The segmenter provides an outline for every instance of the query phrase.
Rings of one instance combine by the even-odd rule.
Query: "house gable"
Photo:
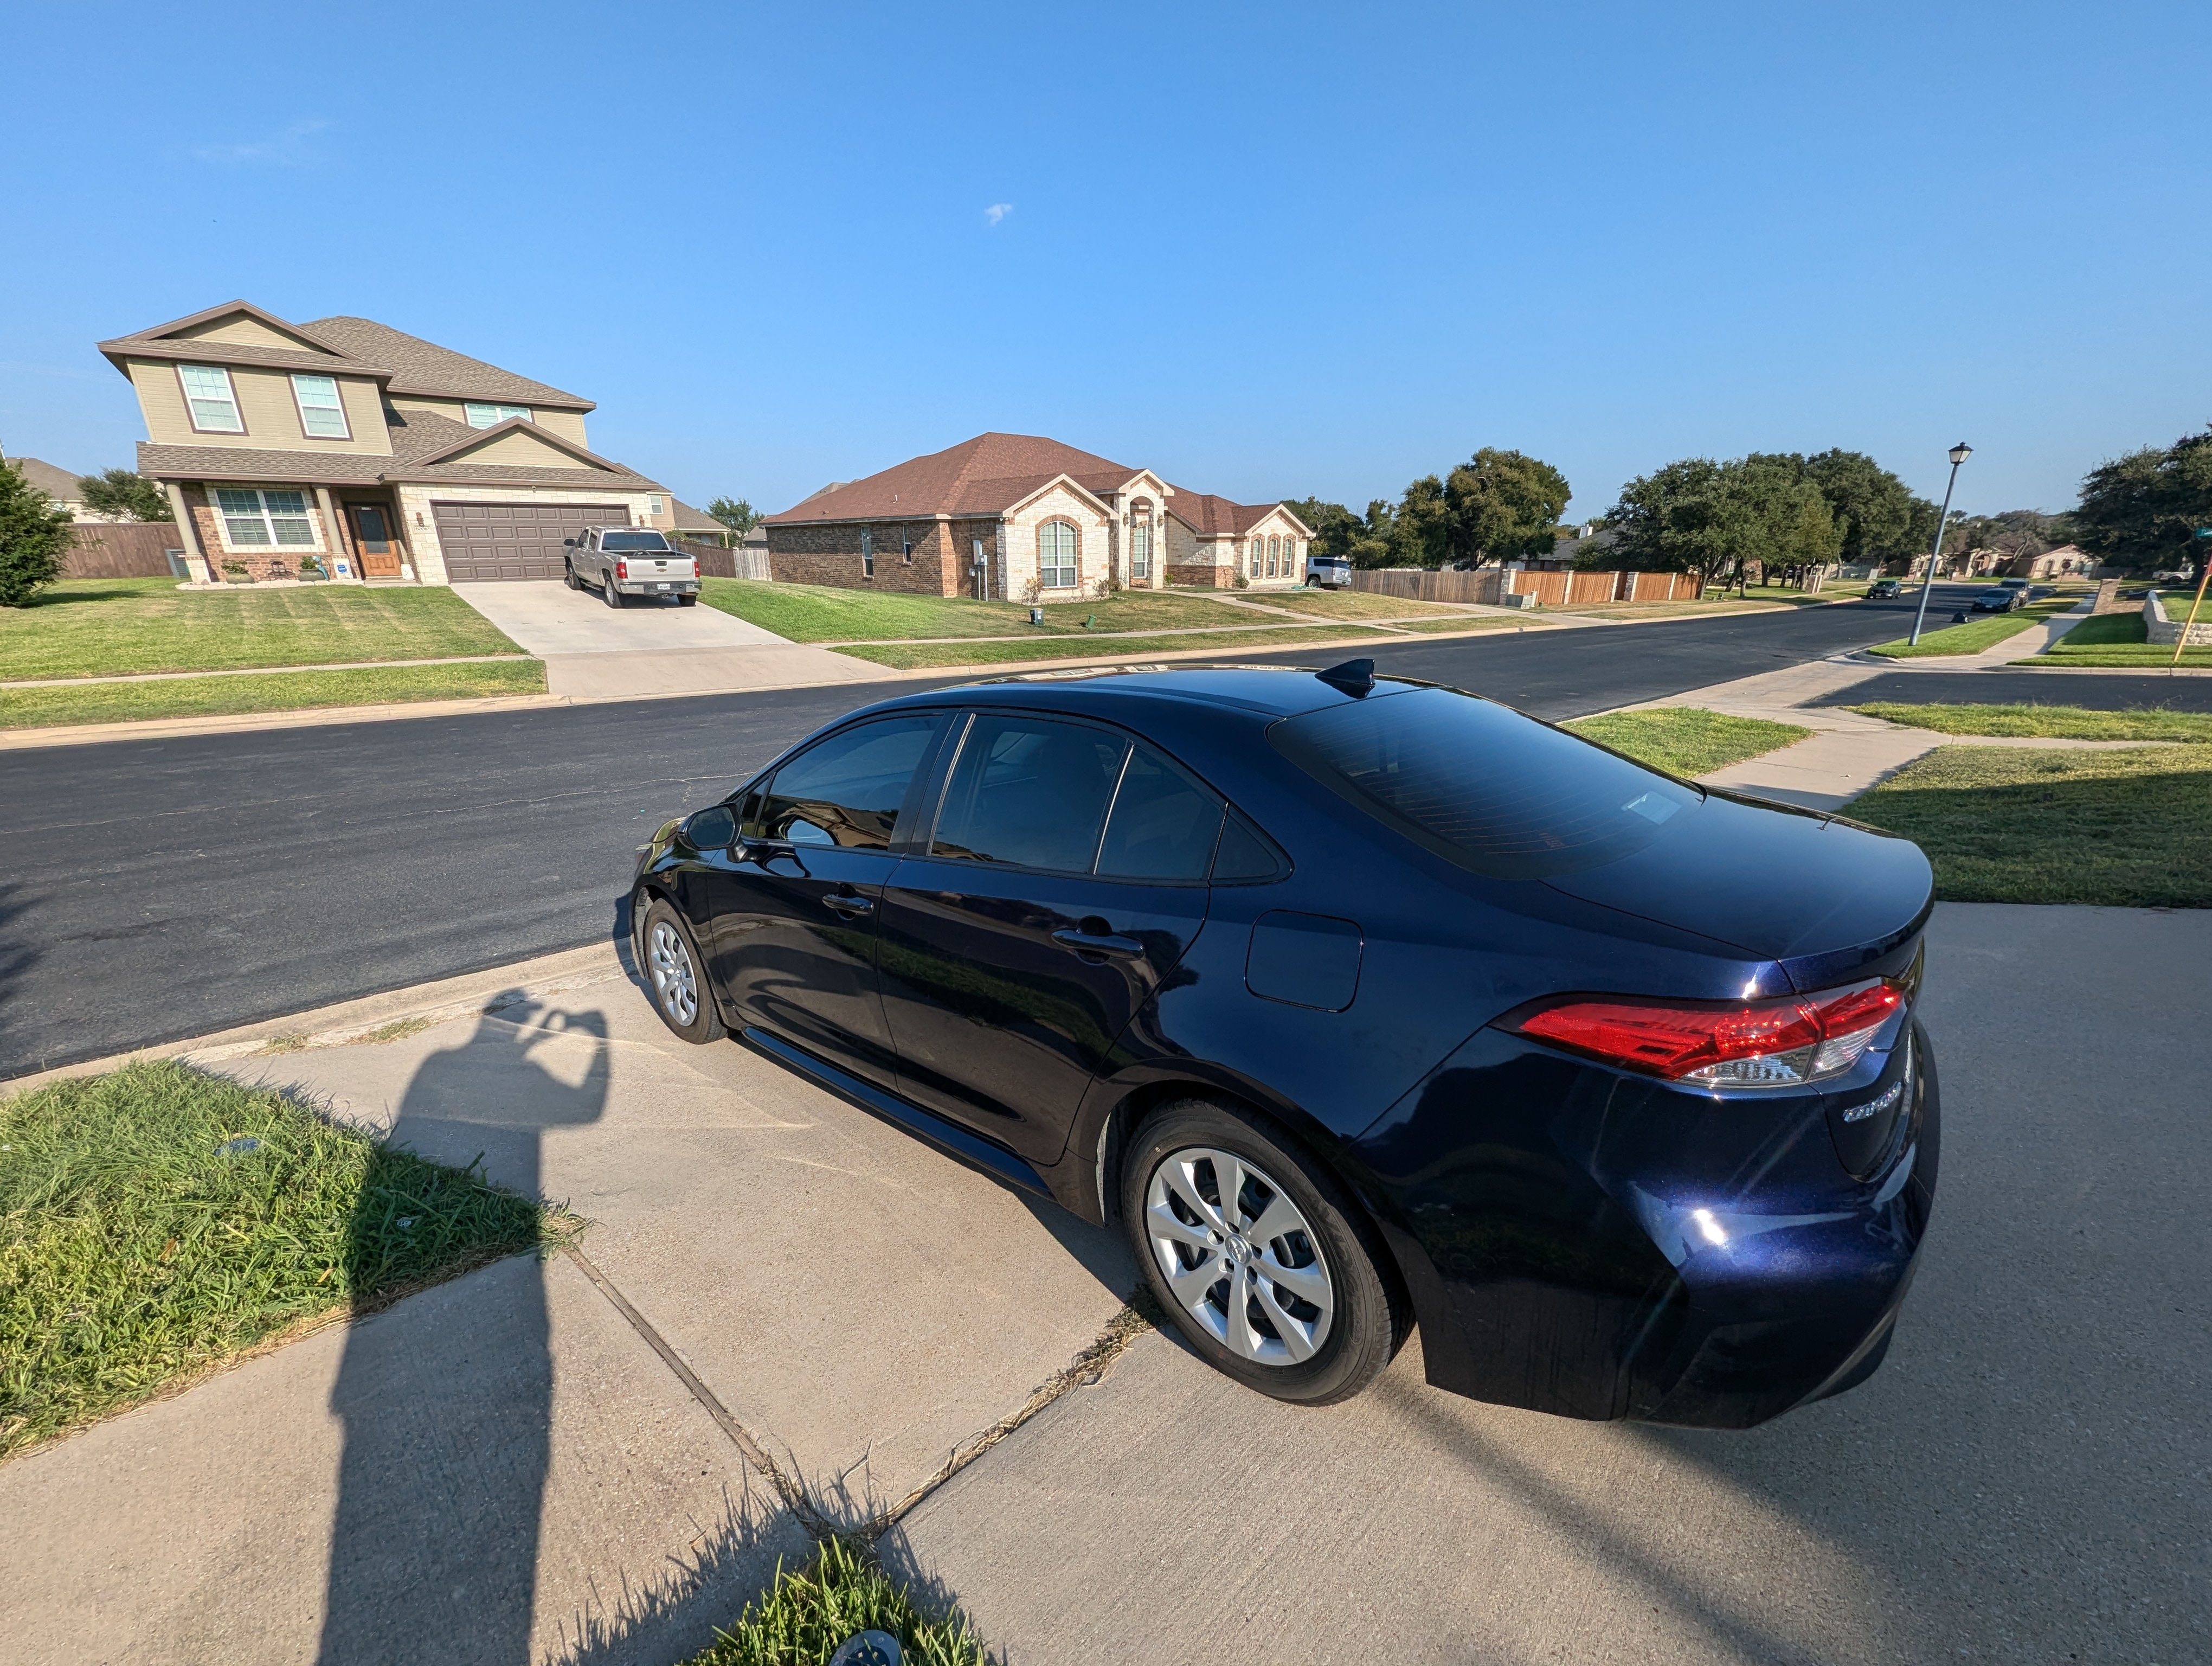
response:
[[[524,419],[515,418],[481,430],[471,430],[467,437],[410,459],[413,466],[469,464],[515,467],[575,469],[580,467],[614,473],[623,472],[618,466],[581,447]]]
[[[352,356],[301,327],[240,299],[135,334],[144,344],[197,342],[299,353],[310,353],[342,360]]]

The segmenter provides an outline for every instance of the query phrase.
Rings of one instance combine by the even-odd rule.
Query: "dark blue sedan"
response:
[[[1125,1230],[1157,1298],[1201,1357],[1262,1393],[1310,1404],[1345,1399],[1372,1382],[1418,1322],[1430,1382],[1478,1399],[1577,1417],[1744,1427],[1863,1381],[1887,1350],[1931,1207],[1939,1144],[1935,1061],[1914,1015],[1932,874],[1916,846],[1852,823],[1684,783],[1486,698],[1388,678],[1358,660],[1322,673],[1229,666],[1018,678],[910,696],[860,710],[799,745],[730,798],[665,827],[643,852],[632,905],[635,947],[666,1023],[693,1043],[737,1034],[759,1051],[1017,1187]]]

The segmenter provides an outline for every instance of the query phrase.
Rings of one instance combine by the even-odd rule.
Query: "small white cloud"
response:
[[[239,144],[197,147],[193,154],[200,161],[224,162],[252,162],[261,161],[291,164],[306,159],[304,142],[329,125],[326,121],[317,119],[299,122],[265,139]]]
[[[1013,211],[1013,205],[1009,203],[997,203],[988,206],[983,212],[988,224],[995,227]]]

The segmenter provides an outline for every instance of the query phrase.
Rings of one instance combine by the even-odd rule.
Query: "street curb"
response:
[[[602,942],[509,964],[374,994],[202,1036],[155,1044],[105,1057],[64,1065],[0,1081],[0,1098],[13,1096],[58,1080],[104,1073],[136,1061],[176,1058],[190,1062],[216,1062],[257,1054],[277,1037],[291,1042],[283,1051],[365,1043],[387,1025],[411,1019],[423,1027],[501,1011],[528,1000],[629,978],[622,954],[613,943]]]

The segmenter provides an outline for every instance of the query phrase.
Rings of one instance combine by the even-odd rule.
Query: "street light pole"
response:
[[[1917,645],[1921,638],[1929,598],[1947,525],[1948,510],[1960,467],[1972,453],[1972,447],[1961,442],[1950,449],[1948,454],[1952,468],[1929,556],[1929,569],[1921,592],[1914,625],[1909,637],[1909,646]]]

